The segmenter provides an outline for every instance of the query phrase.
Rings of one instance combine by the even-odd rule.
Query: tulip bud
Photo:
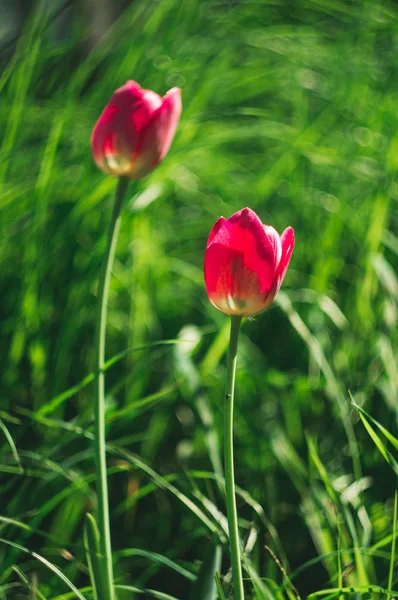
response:
[[[125,85],[115,91],[96,124],[92,132],[91,143],[94,160],[98,167],[108,174],[116,176],[125,176],[134,180],[145,176],[157,166],[167,153],[173,139],[181,112],[181,90],[177,88],[170,89],[163,98],[151,90],[144,90],[135,81],[128,81]]]
[[[271,226],[263,225],[256,213],[246,207],[226,220],[222,217],[213,225],[207,244],[204,261],[204,278],[209,299],[216,308],[229,315],[252,316],[261,313],[271,306],[280,288],[290,260],[294,245],[294,230],[289,226],[280,236]]]

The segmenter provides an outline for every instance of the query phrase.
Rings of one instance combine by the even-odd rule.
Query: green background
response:
[[[387,437],[365,415],[367,430],[353,401],[395,436],[398,416],[397,317],[397,231],[398,167],[397,100],[398,10],[394,2],[321,0],[279,1],[136,0],[132,2],[3,3],[0,8],[0,317],[0,426],[0,548],[0,588],[5,598],[31,598],[35,584],[48,600],[69,590],[52,571],[9,541],[46,557],[80,588],[89,585],[82,536],[85,512],[95,512],[94,464],[91,440],[93,413],[92,367],[97,280],[116,181],[94,167],[89,144],[92,128],[113,91],[130,78],[163,95],[172,86],[182,87],[183,114],[168,156],[152,175],[129,187],[111,284],[106,357],[125,353],[107,371],[108,439],[111,443],[109,484],[117,582],[153,589],[187,600],[193,584],[189,577],[156,561],[153,553],[162,554],[194,574],[221,534],[225,503],[218,485],[228,318],[209,304],[203,282],[203,256],[209,231],[216,219],[248,206],[280,232],[289,225],[295,229],[296,246],[280,295],[270,311],[243,324],[237,375],[235,442],[237,485],[246,492],[238,501],[242,537],[253,565],[247,581],[247,597],[296,597],[275,558],[284,566],[301,596],[345,584],[359,594],[371,584],[394,587],[395,575],[389,575],[398,441]],[[230,563],[225,544],[221,572],[226,576]],[[128,548],[146,550],[151,555],[119,554]],[[264,581],[268,596],[255,577],[272,579],[277,585]]]

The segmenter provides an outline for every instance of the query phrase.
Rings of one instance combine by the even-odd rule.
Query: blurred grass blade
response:
[[[115,585],[116,590],[125,591],[131,591],[137,594],[143,594],[150,598],[154,598],[158,600],[179,600],[178,598],[162,592],[150,589],[144,589],[129,585]]]
[[[87,375],[79,382],[66,390],[55,396],[41,407],[36,413],[39,416],[44,416],[54,411],[62,404],[94,381],[94,373],[92,372]],[[160,341],[128,348],[123,351],[116,354],[105,362],[103,371],[106,371],[114,365],[130,354],[136,352],[154,347],[166,345],[171,345],[181,343],[181,340],[163,340]]]
[[[86,515],[84,530],[84,542],[91,583],[92,584],[94,600],[100,600],[104,596],[103,592],[102,573],[100,557],[100,536],[97,524],[93,516],[89,512]]]
[[[176,497],[190,510],[195,514],[210,531],[224,539],[223,533],[191,499],[181,492],[164,477],[160,475],[150,467],[138,456],[113,444],[107,444],[107,448],[108,452],[121,457],[136,467],[143,471],[162,489],[166,489]],[[52,427],[69,430],[71,428],[70,424],[62,421],[39,417],[34,413],[24,410],[23,412],[31,417],[32,419]],[[93,438],[93,434],[80,428],[76,428],[72,426],[72,430],[76,432],[79,436],[83,436],[90,440]],[[77,487],[74,482],[70,487],[63,490],[57,495],[61,498],[69,494]],[[47,503],[52,504],[54,499],[50,499]],[[95,475],[89,477],[91,481]]]
[[[32,17],[27,24],[25,35],[21,36],[19,44],[21,51],[19,55],[20,62],[14,66],[9,73],[12,78],[11,83],[13,90],[13,102],[8,114],[7,125],[2,141],[0,149],[0,186],[3,184],[17,137],[18,130],[24,115],[24,108],[26,99],[41,45],[41,40],[37,34],[42,14],[42,9],[43,4],[39,3],[38,9],[32,12]],[[6,69],[0,82],[0,90],[4,85],[8,74]]]
[[[226,598],[223,589],[220,577],[220,575],[217,571],[214,576],[216,584],[218,595],[219,600],[226,600]]]
[[[336,493],[331,482],[326,469],[321,460],[319,456],[317,447],[315,442],[308,433],[306,437],[308,446],[310,459],[311,459],[318,472],[318,473],[324,484],[328,495],[331,501],[337,506],[339,505],[339,501],[337,497]]]
[[[365,563],[363,557],[362,553],[359,546],[358,534],[355,525],[354,520],[348,508],[349,507],[344,507],[345,521],[349,530],[353,543],[354,553],[356,572],[357,583],[362,586],[370,585],[370,583]]]
[[[276,582],[268,578],[264,578],[263,580],[267,585],[269,589],[269,593],[273,599],[274,600],[285,600],[285,597],[279,586],[276,583]],[[297,596],[293,596],[294,600],[297,600]],[[255,598],[263,598],[263,596],[258,596]],[[288,592],[289,598],[291,598],[290,594]]]
[[[397,530],[397,517],[398,495],[396,490],[395,492],[394,501],[393,524],[392,542],[390,563],[388,581],[388,588],[391,589],[393,584],[393,579],[395,563],[396,536]],[[389,591],[387,595],[387,600],[390,600],[391,594]]]
[[[54,597],[52,597],[48,600],[74,600],[75,596],[73,592],[67,592],[69,593],[60,594]],[[82,593],[89,593],[89,599],[92,600],[91,595],[92,591],[92,587],[90,586],[86,586],[81,588],[78,590]]]
[[[379,249],[388,216],[388,210],[390,199],[389,195],[381,189],[374,200],[373,207],[373,213],[369,221],[369,227],[366,241],[367,249],[365,249],[365,274],[363,278],[362,283],[358,288],[357,297],[357,311],[363,323],[371,323],[374,319],[373,300],[376,290],[374,283],[376,276],[373,258]]]
[[[206,551],[199,573],[198,579],[197,580],[191,589],[189,600],[217,600],[217,586],[215,578],[215,574],[220,571],[222,559],[222,548],[220,544],[212,544]]]
[[[269,546],[265,546],[265,548],[270,555],[282,575],[284,584],[283,588],[274,583],[274,595],[279,596],[283,599],[285,598],[281,592],[284,590],[287,592],[288,597],[292,600],[300,600],[299,594],[297,590],[291,581],[289,576],[278,557],[277,557],[273,551]]]
[[[24,471],[22,465],[18,451],[13,439],[8,429],[1,418],[0,419],[0,428],[3,432],[8,443],[11,449],[11,451],[15,461],[16,462],[21,473]]]
[[[387,449],[383,442],[376,432],[372,427],[369,421],[365,416],[362,411],[359,411],[359,415],[362,422],[369,435],[373,441],[380,453],[388,464],[389,464],[398,476],[398,463],[396,460]]]
[[[253,565],[252,561],[246,555],[242,555],[242,560],[244,568],[252,585],[254,589],[256,599],[267,600],[275,600],[274,596],[270,588],[266,579],[261,578],[259,574]]]
[[[383,434],[386,438],[394,447],[394,448],[398,450],[398,439],[392,434],[382,425],[361,407],[353,401],[352,403],[355,408],[359,411],[359,414],[364,416],[367,420],[372,422]]]
[[[30,555],[36,559],[49,569],[73,591],[76,597],[80,600],[87,600],[67,577],[54,565],[49,561],[40,555],[20,545],[0,537],[0,542],[7,545],[11,547],[17,548],[21,551]]]
[[[360,411],[359,414],[360,418],[366,429],[373,441],[387,463],[392,464],[388,453],[380,437],[376,433],[374,429],[371,426],[369,422],[363,414]]]
[[[28,579],[22,571],[18,566],[14,565],[12,569],[17,575],[31,593],[30,599],[28,600],[47,600],[47,597],[42,594],[38,588],[37,590],[37,586],[33,587]]]
[[[124,458],[135,466],[149,475],[160,487],[168,490],[182,502],[190,511],[196,515],[199,520],[213,533],[219,536],[222,535],[219,529],[195,503],[183,493],[178,490],[175,486],[170,483],[163,477],[156,472],[137,456],[123,449],[118,448],[111,444],[107,444],[107,450]]]
[[[168,568],[173,570],[189,581],[194,582],[197,580],[197,576],[193,573],[182,567],[178,564],[170,559],[160,554],[153,552],[148,551],[141,549],[132,548],[130,549],[126,549],[116,552],[117,556],[122,557],[139,556],[147,559],[155,563],[161,564]]]
[[[307,346],[310,354],[326,378],[328,396],[337,403],[341,414],[342,423],[348,440],[355,478],[358,480],[361,478],[361,468],[359,451],[354,432],[352,423],[349,417],[349,407],[342,392],[340,383],[338,381],[330,364],[327,360],[322,347],[319,341],[312,333],[296,310],[294,310],[293,306],[288,296],[283,292],[278,295],[276,302],[286,314],[291,324],[298,334],[303,340]]]
[[[130,403],[125,407],[117,410],[111,411],[107,414],[106,419],[107,423],[114,421],[115,419],[119,419],[127,416],[135,412],[139,409],[146,406],[154,404],[163,399],[169,396],[178,388],[179,382],[177,381],[170,385],[165,386],[156,392],[138,400]]]
[[[201,376],[204,378],[215,371],[220,361],[226,352],[228,347],[229,339],[229,323],[227,319],[215,338],[202,361],[200,368]]]
[[[311,600],[312,598],[316,598],[329,595],[332,599],[334,593],[337,596],[341,594],[372,594],[372,593],[385,595],[390,594],[398,595],[398,591],[390,590],[377,585],[370,585],[368,586],[356,586],[337,588],[329,588],[312,593],[307,596],[307,600]]]

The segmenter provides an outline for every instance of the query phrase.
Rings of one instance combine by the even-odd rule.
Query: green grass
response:
[[[147,597],[188,599],[222,544],[213,591],[231,598],[220,453],[228,319],[209,304],[204,287],[202,265],[207,236],[215,220],[248,205],[279,231],[290,225],[296,230],[296,246],[281,294],[271,311],[243,324],[237,374],[235,440],[236,476],[248,598],[391,598],[398,586],[395,564],[397,444],[398,194],[398,140],[396,59],[398,40],[398,10],[393,2],[314,0],[291,2],[136,0],[126,5],[94,48],[89,42],[90,16],[84,16],[77,1],[70,3],[69,24],[61,26],[37,1],[13,47],[0,40],[0,347],[2,360],[0,420],[0,598],[75,599],[74,585],[86,599],[91,598],[83,535],[85,514],[96,509],[93,446],[93,344],[97,281],[116,181],[94,168],[89,143],[92,127],[114,89],[130,78],[162,94],[175,84],[183,89],[183,115],[169,155],[126,201],[111,286],[107,340],[107,385],[110,498],[115,569],[119,600]]]

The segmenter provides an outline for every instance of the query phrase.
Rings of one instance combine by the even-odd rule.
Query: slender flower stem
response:
[[[105,388],[104,371],[107,306],[110,278],[120,225],[120,213],[128,182],[127,178],[121,177],[117,186],[111,220],[108,232],[106,249],[100,273],[98,293],[98,309],[96,326],[95,359],[95,406],[94,413],[95,439],[94,443],[96,467],[98,506],[98,525],[100,536],[101,559],[103,564],[102,580],[104,600],[114,600],[112,555],[111,544],[109,511],[107,477],[105,423]]]
[[[238,342],[240,326],[242,318],[239,316],[231,316],[231,324],[229,348],[227,362],[227,369],[225,403],[224,426],[224,458],[225,480],[228,524],[233,583],[234,589],[234,600],[244,600],[244,592],[241,565],[239,536],[235,493],[234,470],[233,445],[233,418],[234,396],[236,365]]]

